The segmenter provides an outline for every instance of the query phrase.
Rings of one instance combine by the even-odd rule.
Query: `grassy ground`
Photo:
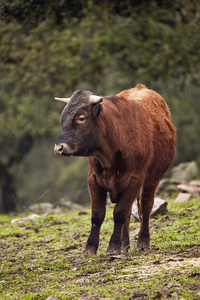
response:
[[[183,204],[176,204],[173,200],[169,200],[168,213],[151,220],[151,252],[135,252],[135,245],[137,238],[137,230],[139,223],[132,218],[130,227],[132,242],[129,254],[117,256],[106,256],[106,250],[113,227],[112,214],[113,205],[108,207],[106,219],[102,227],[99,250],[97,256],[83,256],[83,251],[90,228],[90,209],[86,215],[79,215],[79,211],[68,211],[64,213],[39,218],[21,225],[11,224],[11,218],[6,216],[0,216],[0,299],[46,299],[52,295],[57,295],[57,299],[183,299],[200,299],[200,197]]]

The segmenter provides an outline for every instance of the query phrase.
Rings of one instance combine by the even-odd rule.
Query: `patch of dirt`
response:
[[[105,255],[110,234],[109,227],[101,233],[101,241],[97,256],[84,256],[82,253],[88,236],[89,226],[79,230],[83,224],[81,217],[76,227],[72,225],[72,220],[77,220],[71,216],[66,221],[55,219],[45,219],[43,223],[31,223],[15,228],[11,227],[9,231],[5,230],[5,235],[0,238],[0,261],[2,265],[1,271],[2,279],[0,283],[4,294],[25,292],[28,284],[29,293],[38,293],[38,299],[47,299],[42,295],[47,294],[47,288],[55,287],[55,292],[60,291],[59,296],[65,295],[69,299],[103,299],[110,298],[131,300],[158,299],[181,299],[184,291],[190,293],[190,299],[198,299],[200,272],[200,242],[195,232],[194,239],[187,240],[184,226],[177,236],[183,243],[179,246],[168,241],[164,234],[168,232],[174,223],[170,216],[166,216],[162,219],[152,220],[152,231],[162,232],[164,244],[158,242],[154,239],[151,251],[145,252],[138,252],[134,250],[137,239],[138,230],[133,229],[139,224],[135,223],[131,226],[132,245],[129,254],[113,255]],[[14,294],[9,299],[17,299]],[[185,219],[181,226],[185,224]]]

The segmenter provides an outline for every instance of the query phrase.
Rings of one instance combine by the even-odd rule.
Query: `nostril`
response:
[[[64,147],[65,146],[61,144],[57,145],[55,143],[54,152],[58,155],[62,155]]]
[[[58,144],[60,143],[56,144],[55,143],[54,151],[56,155],[65,156],[69,156],[73,155],[73,153],[71,149],[68,145],[69,144],[63,143]]]
[[[60,152],[62,152],[63,148],[63,145],[60,146],[56,149]]]

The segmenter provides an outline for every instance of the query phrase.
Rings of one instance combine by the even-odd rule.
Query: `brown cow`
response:
[[[72,156],[87,156],[89,160],[88,184],[91,198],[92,214],[91,220],[92,224],[91,231],[86,245],[85,252],[91,254],[96,254],[98,248],[100,228],[105,216],[107,192],[112,202],[116,204],[114,208],[114,230],[109,243],[107,253],[121,253],[121,249],[127,252],[130,246],[129,235],[129,227],[132,204],[136,198],[138,202],[141,224],[137,245],[137,250],[148,250],[150,246],[149,218],[158,184],[172,162],[175,154],[175,130],[172,124],[169,109],[161,96],[152,90],[147,89],[144,85],[139,84],[134,88],[123,91],[118,94],[104,97],[96,96],[88,91],[77,91],[69,98],[54,98],[67,104],[62,112],[61,121],[62,130],[54,149],[56,155]]]

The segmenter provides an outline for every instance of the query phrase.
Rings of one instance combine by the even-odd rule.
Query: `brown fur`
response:
[[[114,208],[114,230],[109,243],[108,253],[121,253],[121,250],[126,251],[130,248],[129,227],[132,205],[137,198],[141,220],[141,226],[138,238],[137,249],[142,250],[148,250],[150,246],[149,219],[152,208],[157,187],[161,179],[174,159],[175,151],[175,130],[172,124],[169,109],[161,96],[152,90],[147,89],[144,85],[139,84],[134,88],[123,91],[116,95],[103,97],[102,102],[93,104],[89,100],[92,93],[85,91],[76,91],[72,96],[68,105],[64,108],[61,121],[62,129],[54,152],[59,155],[69,155],[88,156],[89,164],[88,184],[91,198],[92,216],[92,228],[86,246],[85,253],[96,254],[98,247],[100,229],[105,216],[107,192],[109,193],[111,201],[116,204]],[[76,120],[84,115],[85,117],[82,124],[78,124]]]
[[[114,210],[114,231],[109,244],[108,252],[115,252],[120,253],[121,249],[128,250],[129,246],[129,225],[132,203],[137,197],[139,203],[141,219],[141,229],[139,235],[137,248],[145,250],[149,249],[150,242],[149,227],[149,216],[153,205],[155,193],[160,180],[173,160],[175,152],[175,131],[171,121],[170,113],[166,104],[160,95],[142,85],[138,84],[135,88],[123,91],[115,96],[105,97],[102,103],[103,107],[103,117],[98,119],[101,130],[101,136],[99,149],[89,159],[90,169],[88,177],[88,183],[91,196],[92,212],[92,227],[86,248],[86,252],[95,254],[97,249],[99,238],[99,231],[105,215],[106,191],[109,191],[112,202],[116,203]]]

